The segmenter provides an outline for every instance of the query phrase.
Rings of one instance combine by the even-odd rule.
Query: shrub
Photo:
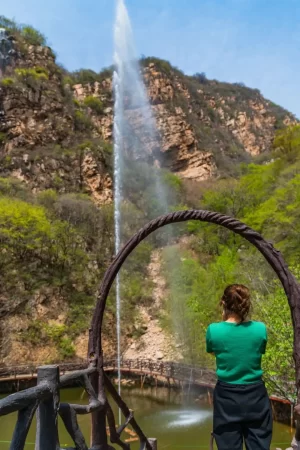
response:
[[[81,69],[77,71],[70,73],[69,75],[72,79],[73,80],[73,84],[77,83],[80,84],[85,84],[90,83],[101,82],[106,79],[112,77],[113,73],[113,66],[110,67],[106,68],[105,68],[98,73],[92,70],[86,69]]]
[[[44,326],[42,322],[38,320],[33,320],[29,325],[27,329],[21,333],[21,340],[28,343],[35,345],[41,344],[43,340],[43,330]]]
[[[80,131],[87,130],[92,128],[92,122],[89,116],[84,113],[83,111],[77,110],[76,109],[74,118],[75,120],[75,129]]]
[[[98,76],[97,73],[92,70],[86,69],[80,69],[80,70],[73,72],[71,75],[78,84],[82,84],[93,83],[98,80]]]
[[[0,26],[1,28],[10,29],[16,27],[17,27],[17,25],[15,21],[7,18],[1,15],[0,18]]]
[[[5,77],[7,78],[3,78],[0,82],[2,86],[7,87],[14,85],[15,81],[12,77]]]
[[[58,344],[59,352],[60,357],[63,359],[68,358],[72,358],[75,354],[75,348],[70,338],[66,336],[65,336],[61,338]]]
[[[38,76],[45,75],[48,80],[49,77],[49,72],[45,67],[39,66],[35,66],[34,69],[36,73]]]
[[[176,191],[180,191],[182,188],[183,184],[181,179],[176,175],[170,172],[166,171],[163,174],[163,179],[168,186],[170,188],[175,190]]]
[[[74,98],[73,99],[73,103],[76,108],[80,108],[81,104],[80,104],[79,100],[78,100]]]
[[[89,96],[84,99],[84,104],[98,114],[101,114],[103,111],[103,104],[100,99],[97,98],[92,96]]]
[[[39,67],[31,68],[21,68],[15,69],[15,73],[19,82],[27,87],[28,87],[34,90],[39,90],[42,86],[44,82],[48,80],[49,76],[48,72],[45,68],[41,67],[37,66]]]
[[[74,83],[74,81],[72,77],[67,75],[68,76],[64,76],[63,79],[63,85],[68,85],[72,86]]]
[[[49,78],[49,74],[47,70],[42,67],[38,66],[34,68],[21,68],[15,69],[15,73],[21,81],[28,83],[32,80],[39,81],[47,80]]]
[[[40,192],[37,197],[39,204],[40,204],[46,208],[48,210],[53,210],[54,205],[57,200],[58,196],[56,191],[52,189],[47,189],[47,190]]]
[[[113,74],[114,68],[113,66],[109,66],[111,67],[104,68],[100,71],[98,77],[98,81],[100,82],[108,78],[112,78]]]
[[[204,72],[200,72],[202,73],[195,73],[193,77],[201,84],[207,84],[208,82],[206,75]]]
[[[0,199],[3,196],[7,196],[12,197],[16,199],[17,198],[30,201],[32,198],[31,192],[27,191],[23,183],[19,180],[15,178],[8,178],[0,177]],[[5,165],[10,164],[12,160],[10,156],[6,155],[4,159],[1,160],[0,164]]]
[[[21,36],[25,39],[28,44],[33,45],[41,46],[45,46],[47,42],[46,38],[42,33],[30,26],[23,26],[21,32]]]
[[[5,143],[6,139],[7,139],[7,137],[6,133],[2,132],[0,132],[0,145]]]
[[[183,75],[183,72],[181,71],[177,68],[172,66],[170,62],[156,57],[142,57],[140,60],[140,64],[144,67],[150,66],[148,65],[152,63],[153,63],[158,70],[167,75],[171,75],[173,73],[177,75]]]
[[[237,82],[232,84],[235,85],[235,86],[245,88],[246,87],[245,83],[241,82]]]
[[[274,139],[273,146],[274,151],[275,155],[280,155],[282,158],[291,163],[295,161],[299,157],[300,153],[300,125],[293,125],[282,129],[277,132]]]

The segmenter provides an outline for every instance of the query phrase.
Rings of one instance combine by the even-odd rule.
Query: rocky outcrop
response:
[[[142,70],[157,130],[157,136],[145,135],[141,111],[137,108],[130,108],[126,112],[132,136],[140,142],[145,154],[145,159],[152,164],[171,170],[181,177],[201,181],[215,176],[219,169],[219,154],[239,163],[248,154],[253,156],[269,150],[279,121],[283,124],[293,123],[293,116],[263,98],[259,92],[237,85],[207,81],[202,84],[192,77],[187,77],[173,69],[167,72],[157,63],[150,63]],[[63,148],[70,148],[74,133],[83,134],[87,128],[92,136],[111,143],[113,136],[113,102],[111,78],[84,85],[80,84],[71,85],[64,83],[61,70],[57,67],[52,50],[47,47],[28,45],[22,53],[16,51],[5,72],[6,82],[2,82],[0,88],[0,127],[2,151],[5,155],[12,155],[18,147],[25,154],[50,145],[59,145]],[[111,176],[89,155],[85,156],[80,171],[85,180],[81,180],[98,204],[110,202],[112,198]],[[12,175],[29,182],[30,171],[24,171],[22,163],[18,168],[15,160]],[[99,99],[104,109],[97,113],[85,103],[85,99],[94,97]],[[36,181],[30,181],[37,190],[41,181],[43,186],[50,185],[42,179],[52,177],[44,163],[45,171]],[[82,129],[77,122],[78,118],[87,121]],[[43,172],[43,166],[36,165],[35,172]],[[66,175],[57,175],[62,178]]]
[[[167,75],[151,62],[144,70],[143,74],[157,130],[157,136],[145,136],[142,120],[142,115],[138,108],[131,108],[126,111],[128,123],[130,123],[132,133],[141,144],[147,161],[170,170],[182,177],[197,180],[204,180],[212,177],[219,171],[215,160],[218,154],[226,155],[230,158],[243,160],[243,154],[255,156],[270,149],[279,120],[283,125],[295,122],[292,115],[263,98],[259,92],[239,85],[234,86],[224,83],[208,82],[202,86],[194,79],[172,72]],[[111,140],[113,131],[112,82],[108,79],[100,83],[73,86],[75,99],[82,102],[88,96],[93,96],[110,105],[100,117],[93,116],[93,121],[102,139]]]
[[[6,70],[5,75],[0,85],[0,132],[6,135],[4,142],[4,152],[9,153],[14,149],[19,147],[32,149],[37,145],[42,146],[52,143],[61,144],[69,137],[74,128],[74,123],[72,117],[72,100],[67,98],[68,94],[63,88],[60,74],[52,52],[48,47],[28,46],[26,50],[26,56],[19,58]]]
[[[185,114],[181,107],[175,107],[175,114],[170,114],[165,105],[161,104],[153,107],[156,119],[157,127],[160,133],[161,137],[162,166],[167,168],[182,177],[197,180],[204,180],[212,177],[216,171],[216,168],[213,156],[210,152],[201,151],[192,127],[187,121]]]
[[[87,151],[84,156],[82,162],[82,177],[87,193],[91,194],[91,195],[97,205],[112,203],[113,199],[113,186],[112,179],[108,173],[106,168],[101,161],[94,156],[91,152]]]
[[[244,111],[236,111],[234,114],[226,108],[226,100],[220,99],[223,106],[218,108],[217,111],[220,117],[230,131],[238,140],[247,152],[255,156],[269,149],[270,149],[274,136],[276,117],[268,114],[266,109],[266,105],[262,103],[250,100],[247,106],[248,112]]]
[[[46,147],[41,149],[21,154],[5,155],[1,160],[1,170],[2,176],[11,176],[16,178],[26,184],[35,193],[41,192],[47,189],[53,189],[61,194],[79,192],[84,192],[91,195],[97,205],[112,203],[113,199],[112,190],[112,180],[108,166],[106,161],[104,152],[100,146],[96,147],[98,151],[92,151],[88,141],[86,146],[67,151],[57,145],[56,149]]]

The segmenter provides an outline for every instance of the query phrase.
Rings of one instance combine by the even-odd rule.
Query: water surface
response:
[[[212,428],[212,408],[205,399],[198,403],[191,397],[183,396],[181,392],[170,391],[166,388],[156,388],[145,387],[144,389],[123,387],[122,396],[130,408],[134,410],[135,417],[147,436],[158,438],[158,450],[168,449],[173,450],[195,449],[209,450],[210,432]],[[0,417],[0,450],[8,450],[16,419],[16,414]],[[273,440],[271,449],[278,447],[285,448],[290,447],[293,431],[286,425],[275,423],[274,427]],[[87,398],[81,388],[61,390],[61,400],[73,403],[87,403]],[[90,434],[90,416],[78,416],[78,423],[88,442]],[[71,446],[72,442],[61,422],[59,428],[61,447]],[[35,437],[35,423],[28,434],[28,442],[25,450],[33,450]],[[138,450],[138,443],[131,443],[132,450]],[[114,408],[116,421],[118,417],[117,409],[111,401]]]

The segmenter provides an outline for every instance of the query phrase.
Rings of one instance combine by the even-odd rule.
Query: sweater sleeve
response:
[[[268,338],[267,333],[267,329],[265,325],[264,326],[264,333],[263,340],[261,348],[261,353],[264,354],[265,354],[266,350],[267,342]]]
[[[209,353],[213,353],[214,350],[213,349],[212,341],[211,337],[211,333],[210,326],[208,326],[206,333],[206,352]]]

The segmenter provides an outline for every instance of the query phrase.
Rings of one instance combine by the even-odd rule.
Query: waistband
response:
[[[216,386],[219,386],[229,388],[239,388],[243,389],[252,387],[265,385],[264,381],[262,380],[257,381],[253,383],[245,384],[229,383],[219,380],[218,380],[216,384]]]

